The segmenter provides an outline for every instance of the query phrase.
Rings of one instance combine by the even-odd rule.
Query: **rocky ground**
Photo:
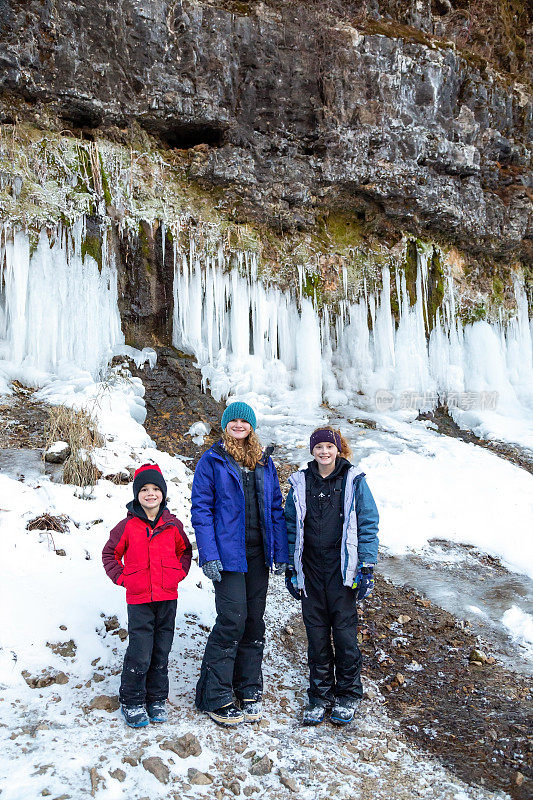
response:
[[[533,699],[530,680],[503,668],[491,655],[491,643],[475,637],[469,626],[433,604],[413,590],[378,579],[376,592],[361,608],[359,639],[365,658],[364,674],[378,685],[388,715],[400,723],[400,731],[407,741],[422,747],[469,784],[483,786],[493,791],[502,790],[520,800],[530,797],[533,774]],[[290,624],[295,635],[282,638],[286,647],[298,659],[303,658],[305,634],[300,615],[295,615]]]
[[[218,440],[221,434],[220,421],[226,404],[216,402],[210,393],[204,394],[201,387],[201,375],[196,366],[194,357],[185,355],[172,347],[155,348],[158,355],[157,362],[154,368],[145,367],[138,369],[130,362],[131,373],[142,379],[146,392],[145,397],[147,412],[145,427],[159,449],[190,459],[189,467],[193,468],[206,448]],[[198,421],[205,421],[212,429],[204,441],[204,446],[200,448],[193,442],[192,437],[186,435],[190,427]]]
[[[364,682],[366,696],[356,721],[342,730],[326,723],[313,730],[299,724],[306,686],[305,641],[299,615],[279,580],[272,579],[267,614],[268,641],[265,659],[265,720],[230,731],[219,728],[193,709],[192,697],[207,632],[194,613],[187,614],[184,629],[178,628],[170,664],[171,688],[169,723],[137,731],[127,729],[118,715],[117,684],[126,636],[115,617],[103,620],[101,635],[114,653],[113,663],[105,668],[95,662],[92,680],[75,685],[77,700],[60,725],[51,717],[64,689],[76,679],[68,669],[76,651],[70,639],[63,643],[65,670],[52,676],[25,676],[35,694],[36,704],[17,702],[19,721],[7,741],[7,751],[30,760],[43,786],[40,794],[59,800],[76,800],[87,797],[177,798],[202,796],[219,800],[236,796],[251,797],[265,794],[273,798],[343,798],[357,800],[424,797],[433,800],[497,800],[503,788],[516,800],[530,797],[530,776],[525,757],[527,719],[531,717],[531,700],[524,682],[492,663],[473,664],[468,659],[479,643],[450,617],[414,593],[405,592],[382,581],[362,614],[360,640],[365,657]],[[83,742],[87,758],[81,783],[57,791],[59,765],[73,737]]]
[[[530,681],[494,660],[492,642],[478,638],[470,627],[411,588],[378,579],[374,596],[361,607],[359,640],[364,656],[365,699],[355,722],[341,731],[328,723],[310,731],[299,723],[307,680],[305,635],[296,604],[287,594],[280,579],[272,579],[267,612],[268,639],[265,660],[265,718],[260,724],[243,726],[234,732],[220,729],[193,709],[194,686],[209,629],[192,610],[177,629],[170,667],[171,687],[169,723],[138,731],[127,730],[118,713],[117,685],[128,633],[114,616],[103,619],[99,632],[111,656],[106,665],[94,658],[92,678],[81,680],[75,672],[76,643],[63,628],[49,649],[64,662],[62,670],[24,670],[27,694],[9,704],[9,727],[3,723],[6,756],[25,760],[32,772],[27,779],[40,784],[39,794],[58,800],[81,800],[86,797],[172,798],[256,796],[325,800],[333,796],[350,800],[427,798],[431,800],[494,800],[507,796],[520,800],[532,797],[533,703]],[[147,428],[161,449],[191,457],[199,452],[185,432],[197,419],[219,419],[221,407],[201,392],[197,373],[189,359],[164,351],[152,376],[143,372],[148,410]],[[4,422],[0,444],[4,453],[18,446],[20,452],[34,452],[44,445],[43,427],[48,417],[46,406],[34,402],[23,390],[2,402],[0,413]],[[72,780],[65,759],[74,741],[83,746],[84,761]],[[5,800],[20,800],[30,796],[25,789],[6,782]],[[282,484],[294,465],[279,463]]]
[[[470,431],[461,429],[455,422],[450,415],[447,407],[439,406],[434,411],[421,413],[416,419],[429,420],[436,425],[439,433],[457,438],[468,443],[472,443],[490,450],[499,456],[524,469],[533,474],[533,452],[525,447],[504,442],[482,439]]]

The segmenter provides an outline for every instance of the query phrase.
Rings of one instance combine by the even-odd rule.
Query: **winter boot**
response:
[[[166,704],[164,700],[159,701],[155,701],[147,704],[146,708],[147,712],[150,722],[155,723],[164,723],[168,721],[168,716],[166,708]]]
[[[345,701],[338,700],[335,704],[331,712],[330,721],[335,724],[341,726],[349,724],[354,718],[355,712],[362,701],[358,698],[357,700]]]
[[[236,707],[233,702],[213,711],[208,711],[207,714],[218,724],[224,727],[233,727],[244,722],[244,713]]]
[[[325,706],[310,703],[304,707],[302,723],[306,726],[314,726],[320,724],[323,720],[325,716],[326,710]]]
[[[138,728],[143,727],[149,724],[149,719],[144,706],[142,705],[129,705],[131,706],[122,705],[121,709],[127,725],[133,728]]]
[[[244,721],[247,723],[258,722],[262,717],[262,704],[260,700],[251,700],[243,699],[239,704],[240,708],[244,715]]]

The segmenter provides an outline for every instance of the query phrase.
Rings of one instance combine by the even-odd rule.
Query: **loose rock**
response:
[[[67,442],[61,441],[57,441],[48,447],[44,454],[44,460],[49,463],[59,464],[64,462],[70,454],[70,448]]]
[[[32,688],[43,688],[55,684],[63,685],[69,682],[69,678],[63,671],[56,672],[44,673],[40,676],[32,676],[25,669],[22,674],[27,684]]]
[[[299,787],[297,782],[284,770],[280,770],[279,775],[281,784],[290,790],[290,791],[295,792],[299,791]]]
[[[160,782],[165,784],[168,783],[170,774],[168,766],[164,763],[160,757],[155,756],[144,759],[142,762],[144,769],[154,775]]]
[[[128,764],[132,766],[136,766],[139,764],[142,757],[144,753],[144,748],[140,748],[133,751],[122,758],[122,762]]]
[[[90,702],[89,707],[92,710],[103,710],[109,713],[115,712],[119,708],[120,704],[117,696],[98,695]]]
[[[116,769],[109,772],[110,776],[119,781],[120,782],[124,782],[124,781],[126,777],[126,772],[123,770],[119,768]]]
[[[258,776],[262,776],[266,775],[270,773],[272,769],[272,762],[268,755],[265,755],[254,763],[249,770],[250,774]]]
[[[159,745],[162,750],[170,750],[178,755],[179,757],[184,759],[193,756],[199,756],[203,750],[196,736],[191,733],[186,734],[173,740],[165,740]]]
[[[203,773],[198,770],[194,768],[189,768],[188,773],[188,778],[189,782],[193,785],[210,785],[213,781],[213,777],[207,773]]]

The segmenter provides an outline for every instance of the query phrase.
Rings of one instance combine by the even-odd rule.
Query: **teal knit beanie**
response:
[[[221,422],[222,430],[225,430],[227,423],[236,419],[241,419],[247,421],[252,427],[255,432],[256,425],[256,416],[252,408],[244,402],[233,402],[224,411]]]

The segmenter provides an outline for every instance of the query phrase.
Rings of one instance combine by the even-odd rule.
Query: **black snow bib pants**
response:
[[[266,605],[269,572],[266,562],[260,505],[260,496],[262,476],[260,463],[253,472],[242,469],[228,454],[224,453],[230,469],[238,476],[244,493],[245,505],[245,540],[247,569],[245,573],[225,571],[221,572],[221,581],[214,584],[217,618],[206,645],[196,690],[196,705],[199,710],[213,711],[232,702],[235,695],[238,700],[261,700],[263,687],[262,666],[265,638],[264,614]]]
[[[345,459],[338,459],[335,469],[325,480],[319,475],[316,462],[312,462],[306,471],[306,515],[304,523],[303,569],[307,596],[302,597],[302,612],[307,634],[310,683],[308,694],[310,702],[330,708],[338,701],[346,705],[362,697],[363,691],[360,677],[362,657],[357,642],[357,614],[355,593],[351,588],[343,586],[340,562],[346,475],[350,465]]]

